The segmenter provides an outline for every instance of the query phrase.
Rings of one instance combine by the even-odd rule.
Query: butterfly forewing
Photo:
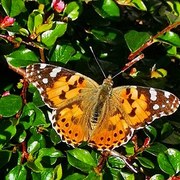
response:
[[[40,93],[42,98],[47,105],[51,108],[57,108],[59,107],[61,103],[68,103],[69,99],[71,99],[74,97],[79,96],[80,93],[81,95],[81,90],[84,89],[90,90],[98,86],[96,82],[85,76],[81,74],[64,68],[51,65],[43,64],[35,64],[33,65],[29,65],[26,69],[26,78],[37,88]]]
[[[162,90],[157,89],[138,86],[121,86],[123,87],[119,87],[115,88],[113,93],[115,96],[118,101],[119,99],[119,107],[121,107],[121,110],[124,115],[126,120],[130,127],[136,129],[144,127],[145,124],[149,124],[150,123],[154,120],[163,116],[165,116],[170,115],[176,111],[179,106],[180,102],[178,98],[173,94],[169,92]]]

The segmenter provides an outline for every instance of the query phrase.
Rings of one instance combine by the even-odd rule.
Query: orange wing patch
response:
[[[64,76],[60,77],[55,81],[51,87],[47,87],[45,90],[47,96],[47,100],[48,98],[50,100],[53,107],[59,107],[59,105],[63,102],[68,99],[70,99],[80,94],[81,93],[81,89],[84,89],[86,86],[86,80],[78,75],[74,75],[70,76]]]
[[[121,86],[123,87],[118,87],[114,89],[114,94],[117,100],[118,98],[119,100],[119,105],[121,108],[127,123],[132,128],[136,129],[141,128],[145,126],[145,124],[150,123],[154,120],[160,117],[169,115],[173,113],[175,109],[179,106],[179,101],[177,97],[170,93],[166,91],[156,89],[152,88],[148,88],[137,86]],[[169,104],[170,101],[174,103]]]
[[[88,132],[86,128],[85,122],[82,122],[82,118],[83,114],[84,113],[80,107],[79,102],[73,102],[75,103],[66,106],[53,112],[52,123],[54,128],[60,136],[61,136],[62,140],[75,147],[82,143],[82,141],[87,141]]]
[[[114,149],[114,148],[126,143],[131,137],[133,133],[133,129],[130,129],[130,128],[127,123],[123,118],[119,110],[115,110],[115,111],[110,117],[107,113],[106,116],[103,120],[104,122],[101,124],[97,125],[97,126],[91,136],[89,141],[89,145],[98,149],[99,150],[109,150]]]
[[[43,100],[50,108],[55,109],[53,108],[58,108],[62,102],[66,104],[68,100],[77,96],[80,94],[82,89],[89,89],[99,86],[96,82],[89,78],[81,74],[61,67],[45,64],[35,64],[33,65],[29,65],[26,69],[26,76],[29,81],[36,87],[40,93]]]

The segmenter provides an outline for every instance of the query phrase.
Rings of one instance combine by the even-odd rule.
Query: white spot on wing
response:
[[[58,67],[54,68],[50,74],[50,77],[56,77],[57,76],[57,72],[58,73],[63,69],[61,67]]]
[[[39,87],[41,88],[38,88],[38,89],[41,95],[44,91],[43,88]],[[43,96],[42,97],[43,99]]]
[[[34,72],[32,72],[28,75],[33,76],[34,74]]]
[[[159,113],[160,117],[165,116],[166,116],[168,115],[163,112],[161,112]]]
[[[150,88],[149,92],[151,96],[150,95],[150,99],[153,101],[156,101],[157,99],[157,92],[154,88]]]
[[[45,64],[40,64],[40,69],[44,69],[47,65]]]
[[[156,103],[153,107],[154,111],[155,110],[159,109],[159,105],[157,104]]]
[[[158,118],[158,117],[155,113],[152,117],[153,120],[157,118]]]
[[[49,83],[48,82],[48,80],[49,79],[46,78],[42,79],[42,82],[45,84]]]
[[[166,98],[169,98],[171,93],[170,93],[166,91],[164,91],[164,94]]]
[[[32,84],[36,87],[38,87],[40,85],[36,82],[32,82]]]

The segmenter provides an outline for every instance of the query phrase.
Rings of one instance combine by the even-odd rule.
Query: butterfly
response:
[[[26,77],[30,83],[32,83],[38,90],[43,100],[47,106],[53,110],[52,115],[50,119],[52,126],[63,141],[72,146],[76,147],[85,141],[90,146],[102,151],[107,150],[111,150],[128,142],[131,138],[135,130],[143,128],[145,125],[150,123],[156,119],[165,116],[173,114],[176,111],[180,104],[180,100],[173,94],[167,91],[156,89],[151,87],[131,86],[121,86],[113,88],[113,81],[111,75],[104,79],[102,85],[100,85],[90,78],[77,72],[65,68],[52,65],[39,63],[37,64],[29,65],[26,69]]]

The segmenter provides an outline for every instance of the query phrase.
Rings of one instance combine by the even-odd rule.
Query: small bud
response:
[[[15,19],[8,16],[4,17],[6,18],[2,18],[1,16],[0,21],[0,26],[1,28],[5,28],[9,26],[13,25],[13,24],[15,21]]]
[[[65,3],[63,1],[59,0],[53,0],[51,6],[52,8],[53,6],[53,8],[56,12],[60,13],[64,10],[65,6]]]
[[[3,91],[2,97],[4,97],[10,95],[10,92],[9,91],[5,91],[4,93]]]

